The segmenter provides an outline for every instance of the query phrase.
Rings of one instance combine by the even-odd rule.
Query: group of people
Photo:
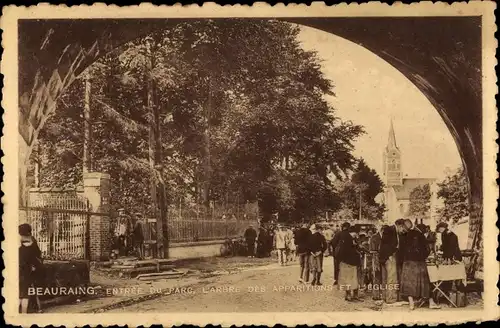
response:
[[[132,255],[134,253],[140,259],[142,259],[144,255],[144,228],[143,230],[144,218],[142,213],[135,213],[132,217],[126,214],[124,209],[118,209],[118,216],[115,223],[112,228],[114,243],[112,255],[116,257]]]
[[[439,223],[434,233],[429,226],[406,219],[399,219],[392,225],[384,225],[378,228],[374,227],[363,231],[345,221],[340,227],[303,224],[299,227],[280,225],[269,228],[260,227],[258,232],[250,226],[244,233],[249,256],[270,256],[272,248],[276,251],[279,264],[284,265],[298,258],[300,266],[299,281],[306,284],[321,285],[321,278],[324,256],[333,255],[334,269],[334,284],[342,286],[346,301],[360,301],[359,289],[370,290],[374,299],[390,304],[403,301],[409,303],[410,309],[414,309],[416,304],[428,302],[430,308],[439,308],[432,294],[427,268],[427,261],[430,255],[435,258],[440,257],[446,263],[453,263],[462,259],[457,236],[448,227],[447,223]],[[439,245],[437,237],[438,232],[441,236]],[[445,290],[447,283],[443,283]]]
[[[257,256],[270,256],[273,249],[277,254],[278,263],[283,266],[290,262],[295,262],[298,258],[301,268],[301,274],[300,281],[304,283],[309,283],[313,285],[321,285],[321,275],[323,271],[323,258],[328,247],[328,243],[320,226],[314,224],[310,226],[304,223],[301,227],[287,226],[279,224],[266,228],[260,227],[258,232],[251,226],[246,230],[244,234],[249,256],[253,257],[255,248]],[[310,275],[313,279],[309,282]]]
[[[335,283],[348,287],[345,297],[347,301],[360,301],[358,292],[360,288],[368,284],[372,286],[373,298],[377,300],[382,300],[388,304],[395,303],[399,301],[408,301],[410,309],[414,309],[417,301],[422,304],[428,300],[430,308],[439,308],[431,294],[431,286],[427,269],[427,259],[431,253],[435,256],[439,253],[445,261],[450,262],[461,261],[462,259],[457,236],[449,230],[447,223],[439,223],[436,229],[441,235],[441,244],[438,251],[436,233],[432,232],[429,226],[414,223],[408,219],[399,219],[392,225],[385,225],[378,229],[369,230],[366,235],[360,236],[357,230],[348,223],[344,223],[341,230],[332,241],[332,247],[334,251],[334,273]]]

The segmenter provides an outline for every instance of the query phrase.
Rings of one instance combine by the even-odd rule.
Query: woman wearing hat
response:
[[[409,229],[405,238],[405,246],[402,251],[403,263],[401,278],[401,295],[408,298],[410,310],[415,308],[414,300],[417,299],[429,301],[429,309],[439,308],[430,295],[430,282],[427,270],[426,259],[429,256],[430,250],[427,244],[427,241],[424,235],[425,225],[419,224],[412,229],[412,222],[407,219],[405,223]]]
[[[19,248],[19,293],[21,313],[27,313],[29,304],[29,289],[34,287],[38,277],[41,273],[43,265],[42,262],[42,255],[38,245],[32,235],[32,227],[28,224],[21,224],[19,227],[19,232],[21,244]]]

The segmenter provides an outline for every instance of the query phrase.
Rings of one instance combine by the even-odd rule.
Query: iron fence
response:
[[[168,222],[168,233],[170,242],[193,242],[200,241],[221,240],[229,238],[241,237],[250,224],[257,226],[257,222],[246,220],[247,221],[233,220],[206,220],[184,219],[182,220],[172,220]],[[146,243],[156,240],[156,219],[150,217],[143,226],[143,231]]]
[[[185,206],[170,206],[168,210],[168,233],[170,242],[188,242],[218,240],[242,236],[245,230],[251,223],[255,228],[258,223],[258,208],[256,204],[251,204],[226,206],[219,206],[216,204],[208,208],[199,205]],[[156,240],[156,218],[148,218],[143,227],[144,236],[146,241],[152,241]]]
[[[32,229],[32,234],[36,241],[45,259],[58,260],[84,259],[88,258],[89,245],[89,216],[90,214],[88,201],[76,195],[46,195],[31,198],[29,202],[29,206],[20,208],[20,223],[27,223],[31,225]]]

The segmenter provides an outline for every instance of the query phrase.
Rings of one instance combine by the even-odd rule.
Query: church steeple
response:
[[[384,150],[383,157],[384,173],[385,183],[387,187],[402,185],[402,175],[401,156],[401,152],[397,145],[393,122],[392,118],[391,116],[390,124],[388,142]]]
[[[387,148],[390,149],[398,149],[394,130],[392,116],[390,120],[390,125],[388,141]]]

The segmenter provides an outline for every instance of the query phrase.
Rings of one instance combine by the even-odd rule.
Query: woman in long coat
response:
[[[401,285],[401,295],[408,298],[409,304],[411,310],[415,309],[414,300],[417,299],[425,300],[429,299],[429,304],[430,308],[439,308],[430,297],[430,282],[427,270],[426,259],[430,252],[430,250],[427,244],[427,240],[423,232],[426,226],[418,225],[417,227],[408,231],[405,238],[405,246],[402,250],[403,261]]]
[[[19,248],[19,291],[20,307],[21,313],[27,313],[28,309],[30,296],[29,289],[35,287],[39,279],[43,269],[42,255],[37,243],[32,234],[32,227],[28,224],[21,224],[19,227],[19,233],[21,241],[21,244]]]
[[[349,301],[357,301],[359,300],[358,296],[359,284],[358,270],[360,266],[361,253],[356,243],[354,238],[356,234],[354,227],[349,227],[349,234],[343,235],[341,240],[339,240],[339,248],[338,255],[340,263],[339,278],[339,285],[346,290],[345,300]]]

